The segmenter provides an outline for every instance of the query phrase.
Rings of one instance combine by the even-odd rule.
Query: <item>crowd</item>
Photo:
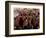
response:
[[[22,8],[17,8],[19,9],[14,10],[14,29],[18,29],[16,30],[23,29],[38,29],[39,27],[39,18],[40,20],[39,13],[39,9],[35,9],[25,8],[20,9]]]

